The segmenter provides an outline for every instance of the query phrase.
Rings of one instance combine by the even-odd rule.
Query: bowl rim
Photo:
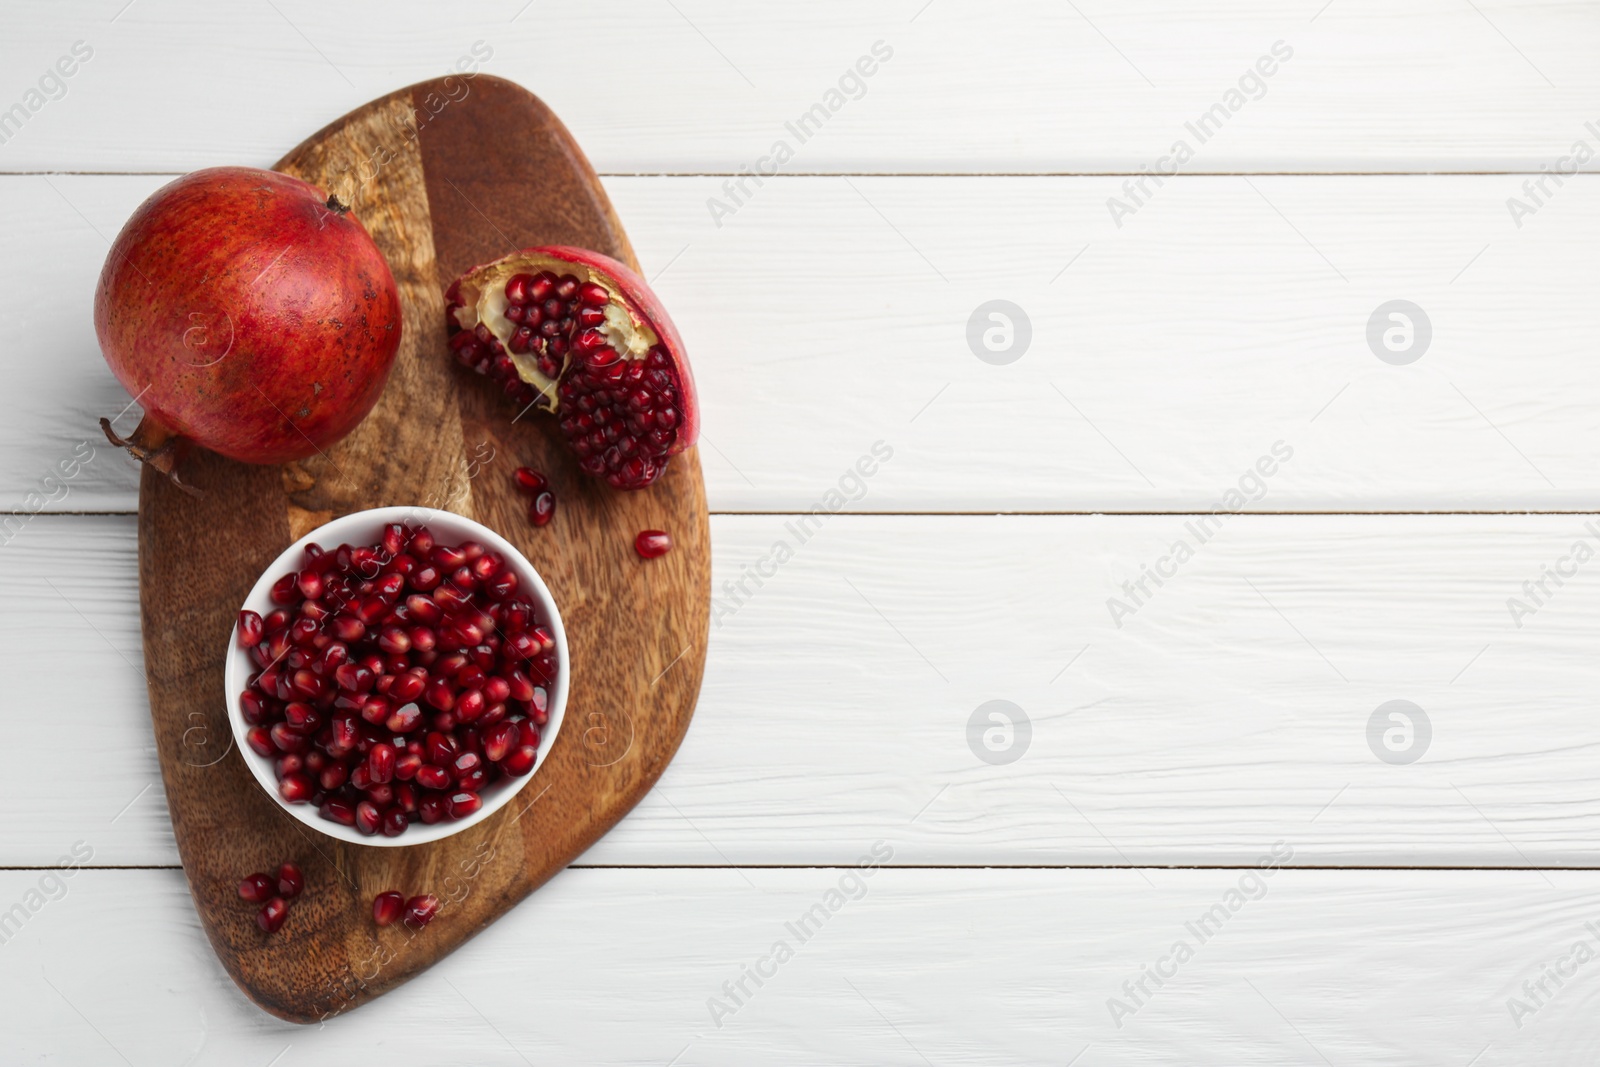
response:
[[[282,811],[325,836],[356,845],[397,848],[432,844],[480,824],[510,802],[539,773],[555,743],[563,721],[571,675],[571,662],[563,621],[553,595],[533,564],[504,537],[476,520],[450,511],[418,505],[395,505],[352,512],[326,522],[289,544],[262,572],[238,610],[254,610],[263,617],[275,607],[270,600],[270,586],[290,570],[298,570],[305,544],[315,541],[333,545],[377,541],[384,526],[395,521],[429,528],[439,540],[477,540],[489,549],[500,552],[516,570],[527,599],[533,600],[554,637],[559,674],[548,690],[547,725],[543,726],[534,769],[484,797],[483,806],[469,817],[427,825],[416,821],[400,836],[364,835],[354,828],[323,818],[310,803],[290,804],[280,796],[271,758],[259,755],[247,742],[248,729],[238,704],[249,676],[256,671],[247,651],[238,644],[237,610],[225,651],[225,699],[235,744],[256,782]],[[360,530],[373,530],[369,540]]]

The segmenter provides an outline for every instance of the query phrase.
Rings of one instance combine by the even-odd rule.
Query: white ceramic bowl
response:
[[[427,825],[415,820],[400,836],[363,835],[354,828],[323,818],[310,803],[289,804],[280,797],[272,759],[258,754],[247,744],[247,729],[238,701],[255,669],[246,650],[237,642],[237,625],[230,635],[226,656],[225,683],[228,711],[236,745],[258,783],[284,811],[314,830],[345,842],[376,847],[403,847],[438,841],[482,822],[506,804],[538,774],[557,737],[564,715],[570,676],[570,657],[561,617],[550,591],[526,558],[506,540],[483,525],[457,514],[415,506],[398,506],[361,511],[330,521],[292,544],[264,571],[242,606],[264,616],[274,609],[269,589],[283,574],[300,569],[305,544],[313,541],[330,550],[344,543],[357,545],[378,543],[384,526],[396,522],[427,526],[439,543],[458,544],[472,539],[502,554],[519,579],[519,596],[535,605],[539,619],[554,635],[559,675],[547,695],[548,723],[540,729],[541,739],[535,766],[529,774],[515,778],[502,778],[482,791],[482,808],[467,818]]]

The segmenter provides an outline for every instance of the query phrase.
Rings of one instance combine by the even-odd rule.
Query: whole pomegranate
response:
[[[564,437],[577,456],[580,469],[621,489],[643,489],[659,476],[670,457],[694,445],[700,422],[693,381],[681,337],[647,283],[627,266],[600,253],[561,245],[520,250],[461,275],[447,291],[447,323],[456,360],[496,382],[521,408],[535,407],[555,413]]]
[[[366,230],[338,201],[304,180],[245,166],[199,170],[162,187],[138,208],[113,243],[96,290],[94,313],[98,341],[112,372],[144,408],[145,418],[127,442],[100,421],[110,439],[178,480],[174,466],[181,444],[190,441],[234,460],[264,464],[290,461],[323,451],[364,419],[382,392],[401,337],[401,306],[391,270]]]

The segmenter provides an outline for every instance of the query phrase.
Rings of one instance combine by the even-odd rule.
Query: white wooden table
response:
[[[455,4],[102,0],[11,5],[0,19],[0,348],[11,411],[0,421],[1,621],[0,1063],[1255,1064],[1592,1064],[1600,1061],[1600,736],[1594,663],[1600,642],[1600,419],[1600,178],[1571,173],[1600,147],[1600,4],[1495,0],[852,2],[756,5],[720,0]],[[280,1024],[244,1001],[211,954],[188,899],[161,793],[141,674],[135,567],[136,471],[94,427],[128,403],[96,351],[88,301],[108,241],[142,197],[185,169],[230,162],[262,165],[354,105],[467,60],[542,94],[584,143],[692,349],[702,390],[719,612],[695,727],[656,791],[576,865],[473,943],[401,990],[317,1030]],[[838,490],[846,504],[801,545],[787,525]],[[877,443],[893,455],[859,482],[845,475]],[[74,451],[93,456],[70,481],[46,480]]]

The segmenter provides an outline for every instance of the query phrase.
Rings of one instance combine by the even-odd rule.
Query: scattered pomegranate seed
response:
[[[273,896],[276,890],[274,881],[266,873],[258,873],[249,875],[241,881],[238,890],[240,897],[247,902],[257,904],[264,903]]]
[[[515,478],[518,485],[523,491],[530,493],[536,493],[548,488],[548,482],[543,474],[529,467],[518,467],[515,472]]]
[[[298,896],[302,890],[304,885],[303,874],[298,866],[286,862],[277,869],[277,890],[279,895],[285,898],[292,898]]]
[[[289,908],[288,902],[281,897],[273,897],[266,902],[257,914],[257,924],[264,932],[271,933],[276,932],[283,924],[287,916]]]
[[[274,761],[280,794],[289,803],[311,803],[328,820],[368,834],[401,835],[412,824],[464,818],[481,809],[484,790],[529,772],[538,755],[538,726],[547,721],[545,689],[557,674],[553,637],[519,587],[503,556],[476,542],[440,545],[426,529],[390,524],[377,544],[326,549],[308,544],[301,569],[276,580],[271,591],[278,608],[263,619],[240,618],[240,640],[260,669],[239,699],[251,750]],[[287,900],[293,893],[281,884],[276,891]]]
[[[373,916],[375,924],[380,927],[390,926],[401,918],[405,905],[405,900],[399,892],[389,891],[378,894],[373,900]]]
[[[667,533],[657,530],[644,530],[637,535],[634,543],[637,554],[641,557],[647,559],[657,558],[667,553],[672,547],[671,539]]]
[[[411,897],[405,904],[404,919],[407,925],[417,928],[425,927],[435,916],[439,907],[439,901],[434,895],[424,894]]]
[[[547,525],[553,517],[556,505],[556,498],[552,492],[545,490],[537,494],[529,505],[529,516],[534,525],[540,527]]]

